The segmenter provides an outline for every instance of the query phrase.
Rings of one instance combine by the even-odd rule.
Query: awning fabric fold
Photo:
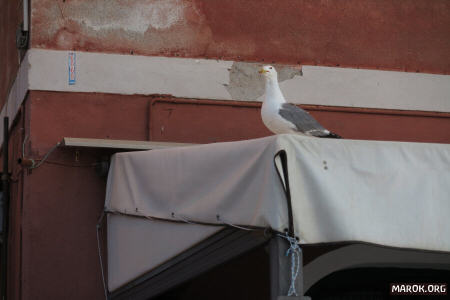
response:
[[[236,142],[220,143],[150,151],[119,153],[113,156],[107,187],[106,210],[130,215],[154,217],[173,220],[178,217],[208,223],[228,223],[272,228],[281,232],[287,228],[287,207],[282,185],[279,179],[274,162],[274,155],[282,149],[287,152],[295,231],[303,243],[314,243],[344,241],[362,241],[391,246],[450,251],[450,222],[448,216],[450,209],[450,145],[436,144],[326,139],[311,138],[294,135],[279,135],[259,139]]]
[[[137,152],[118,153],[113,156],[108,179],[105,209],[109,212],[135,216],[141,216],[170,220],[189,220],[214,224],[230,223],[245,226],[270,227],[282,233],[288,226],[288,214],[286,198],[274,161],[275,154],[282,150],[286,151],[295,234],[302,243],[317,243],[347,241],[359,241],[389,246],[450,252],[450,145],[436,144],[311,138],[295,135],[278,135],[260,139]]]

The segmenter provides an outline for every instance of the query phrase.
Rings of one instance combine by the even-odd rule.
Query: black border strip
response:
[[[287,202],[288,214],[288,227],[289,225],[288,232],[289,236],[294,236],[295,234],[294,229],[293,216],[291,199],[291,195],[289,181],[288,167],[287,154],[285,150],[280,150],[275,154],[274,159],[274,165],[278,175],[286,197]],[[283,171],[282,169],[283,174],[281,174],[277,166],[276,161],[276,157],[280,157],[281,162]],[[284,185],[283,182],[283,177],[284,179]]]

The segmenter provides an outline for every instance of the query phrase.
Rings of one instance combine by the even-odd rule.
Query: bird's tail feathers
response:
[[[341,139],[342,137],[335,133],[331,132],[327,135],[319,136],[317,137],[324,138],[332,138]]]

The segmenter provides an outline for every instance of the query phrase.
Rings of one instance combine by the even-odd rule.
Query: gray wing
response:
[[[312,117],[309,113],[295,105],[290,103],[284,103],[279,110],[279,114],[285,119],[295,125],[297,130],[300,132],[314,136],[325,136],[329,134],[329,131],[324,128],[319,122]]]

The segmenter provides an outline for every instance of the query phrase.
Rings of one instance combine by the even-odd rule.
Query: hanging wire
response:
[[[29,136],[28,133],[24,138],[22,145],[22,159],[25,159],[25,145],[28,140]],[[34,159],[30,159],[31,163],[32,163],[30,167],[28,168],[34,168],[35,164],[35,160]]]
[[[255,229],[244,227],[230,223],[225,221],[220,218],[220,215],[216,215],[217,220],[223,224],[228,226],[243,230],[250,231],[254,231]]]
[[[35,165],[36,166],[31,166],[30,169],[35,169],[42,165],[53,151],[58,147],[60,146],[61,142],[59,142],[51,148],[44,156],[40,161],[40,162]]]
[[[61,162],[55,161],[46,160],[45,162],[46,164],[50,164],[67,167],[82,168],[92,168],[97,166],[98,164],[99,163],[81,164],[73,164]]]
[[[37,160],[40,162],[36,164],[36,161],[33,159],[29,159],[32,163],[29,169],[34,169],[40,166],[44,163],[57,165],[70,167],[74,167],[81,168],[85,167],[87,168],[94,167],[99,163],[83,164],[71,164],[62,162],[54,161],[49,161],[48,159],[49,155],[62,143],[59,142],[48,151],[41,160]],[[22,144],[22,159],[26,158],[25,157],[25,145],[28,140],[29,136],[27,135],[26,135]]]
[[[98,248],[98,252],[100,264],[102,280],[104,291],[105,299],[108,300],[108,293],[106,285],[106,281],[104,273],[103,259],[102,257],[101,244],[100,237],[99,233],[102,227],[102,225],[103,219],[105,215],[105,211],[102,211],[102,213],[97,223],[96,228],[97,244]]]
[[[26,135],[23,142],[22,147],[22,158],[26,157],[25,156],[25,145],[27,141],[29,136],[27,135]]]
[[[127,216],[131,217],[142,218],[154,221],[172,222],[181,223],[186,223],[195,225],[214,226],[222,227],[225,226],[238,228],[244,230],[250,230],[268,232],[268,230],[273,233],[281,234],[281,232],[276,231],[269,227],[251,226],[245,226],[237,225],[230,223],[223,223],[223,221],[220,223],[199,221],[191,220],[186,217],[182,215],[176,215],[173,211],[171,214],[171,219],[146,215],[141,213],[137,214],[117,211],[115,210],[109,210],[105,207],[105,213],[107,213]]]
[[[197,225],[215,225],[213,224],[209,224],[202,222],[198,222],[187,219],[186,217],[182,215],[178,215],[173,212],[171,214],[172,218],[176,219],[185,223]],[[218,221],[223,225],[230,227],[233,227],[239,229],[249,231],[253,231],[258,229],[247,227],[245,227],[238,225],[233,224],[225,221],[220,218],[220,215],[216,215],[217,221]]]
[[[176,215],[173,211],[172,214],[172,218],[174,218],[186,223],[191,224],[197,225],[198,223],[193,222],[187,219],[184,216],[180,215]]]

